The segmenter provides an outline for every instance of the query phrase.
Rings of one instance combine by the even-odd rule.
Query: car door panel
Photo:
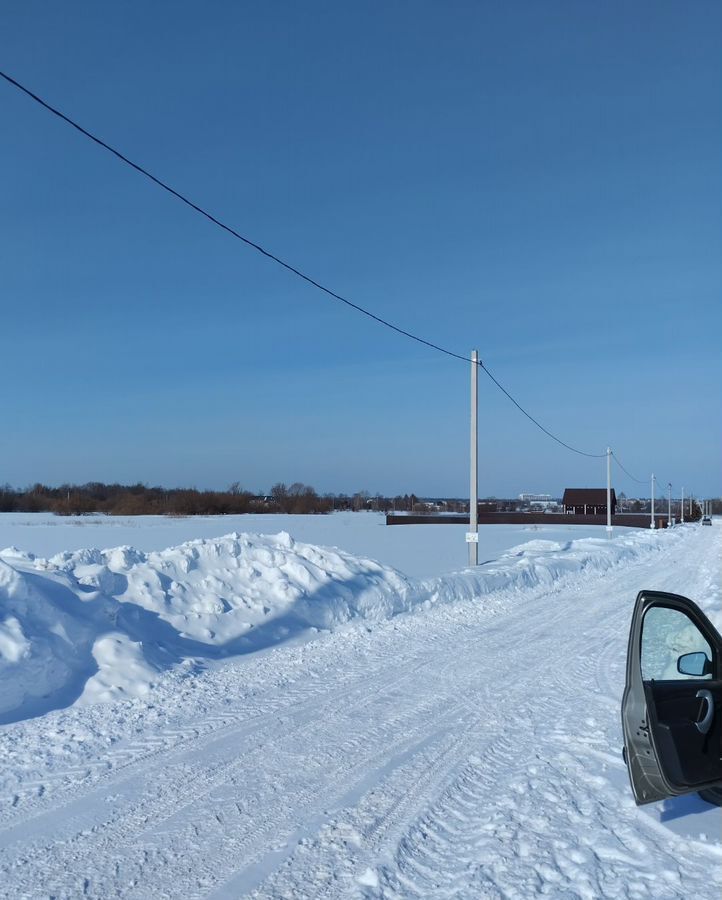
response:
[[[624,737],[624,753],[635,801],[642,804],[699,790],[722,786],[722,639],[714,627],[694,603],[686,598],[665,592],[643,591],[638,595],[633,614],[628,645],[626,682],[622,705],[622,721]],[[679,667],[685,653],[699,651],[703,646],[712,657],[705,677],[687,677]],[[704,735],[696,724],[711,710],[707,702],[696,695],[701,691],[709,692],[713,713],[708,731]],[[685,626],[666,634],[660,625],[666,615],[679,618]]]
[[[651,682],[644,685],[653,743],[662,768],[667,774],[668,779],[675,784],[692,788],[720,779],[720,750],[722,743],[722,683],[705,680]],[[706,700],[696,697],[700,690],[709,691],[714,700],[715,712],[710,729],[706,734],[701,733],[697,725],[703,718],[707,705]]]

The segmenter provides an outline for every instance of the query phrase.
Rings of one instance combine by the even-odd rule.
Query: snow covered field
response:
[[[722,886],[722,813],[693,796],[640,809],[634,805],[621,756],[620,704],[631,604],[642,587],[677,591],[694,598],[720,626],[722,529],[688,526],[661,533],[619,529],[613,540],[576,530],[525,532],[513,525],[482,529],[482,567],[463,572],[463,530],[445,526],[377,527],[377,516],[336,516],[283,523],[291,535],[231,535],[219,540],[218,520],[150,520],[75,526],[67,520],[22,516],[0,518],[0,543],[22,548],[0,553],[0,709],[7,724],[0,727],[0,897],[263,897],[717,897]],[[271,519],[276,527],[253,524],[253,531],[278,531],[280,517],[238,517],[249,532],[249,519]],[[78,547],[134,545],[101,553]],[[222,531],[240,527],[228,517]]]
[[[435,525],[386,527],[384,514],[370,512],[356,513],[341,512],[322,516],[296,515],[251,515],[175,518],[160,516],[119,517],[99,516],[60,517],[49,514],[0,514],[0,548],[14,546],[44,558],[66,550],[113,547],[128,545],[143,551],[160,550],[199,538],[213,538],[230,533],[276,534],[283,530],[299,541],[323,546],[338,547],[351,554],[372,558],[414,577],[426,577],[463,568],[468,561],[468,551],[464,540],[465,526]],[[502,525],[483,528],[479,551],[481,560],[496,558],[503,551],[538,536],[552,541],[567,541],[583,537],[604,536],[604,528],[599,526],[534,526]]]

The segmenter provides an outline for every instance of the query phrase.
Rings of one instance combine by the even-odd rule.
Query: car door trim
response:
[[[695,697],[707,702],[707,709],[705,715],[702,720],[695,722],[696,727],[700,733],[705,734],[709,732],[714,716],[714,700],[713,696],[709,690],[702,689],[697,691]]]

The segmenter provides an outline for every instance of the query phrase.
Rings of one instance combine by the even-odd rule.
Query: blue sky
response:
[[[242,232],[375,313],[462,355],[476,347],[497,378],[554,433],[580,448],[601,453],[609,442],[632,473],[645,479],[651,471],[700,495],[722,494],[722,404],[721,9],[717,2],[519,2],[265,3],[48,4],[29,1],[5,6],[0,41],[2,69]],[[115,480],[220,487],[237,480],[252,490],[266,490],[274,480],[305,481],[321,490],[463,495],[468,489],[468,372],[466,364],[435,354],[332,302],[201,219],[2,82],[0,379],[5,425],[0,436],[0,482]],[[604,483],[604,463],[571,454],[534,429],[482,374],[480,382],[480,493],[498,496]],[[647,493],[619,475],[617,490]]]

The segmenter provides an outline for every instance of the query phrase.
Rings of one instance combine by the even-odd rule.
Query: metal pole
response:
[[[611,450],[608,446],[606,451],[607,457],[607,521],[606,530],[611,536],[612,530],[611,490]]]
[[[671,502],[671,495],[672,487],[671,483],[668,483],[668,520],[667,527],[670,528],[672,527]]]
[[[471,415],[470,438],[470,523],[468,540],[469,544],[469,566],[476,566],[478,562],[478,425],[477,421],[478,415],[478,352],[473,350],[471,356]]]
[[[652,473],[651,480],[651,515],[650,528],[653,529],[655,528],[654,512],[654,499],[655,477]]]
[[[680,511],[681,524],[684,524],[684,487],[682,486],[681,490],[681,494]]]

